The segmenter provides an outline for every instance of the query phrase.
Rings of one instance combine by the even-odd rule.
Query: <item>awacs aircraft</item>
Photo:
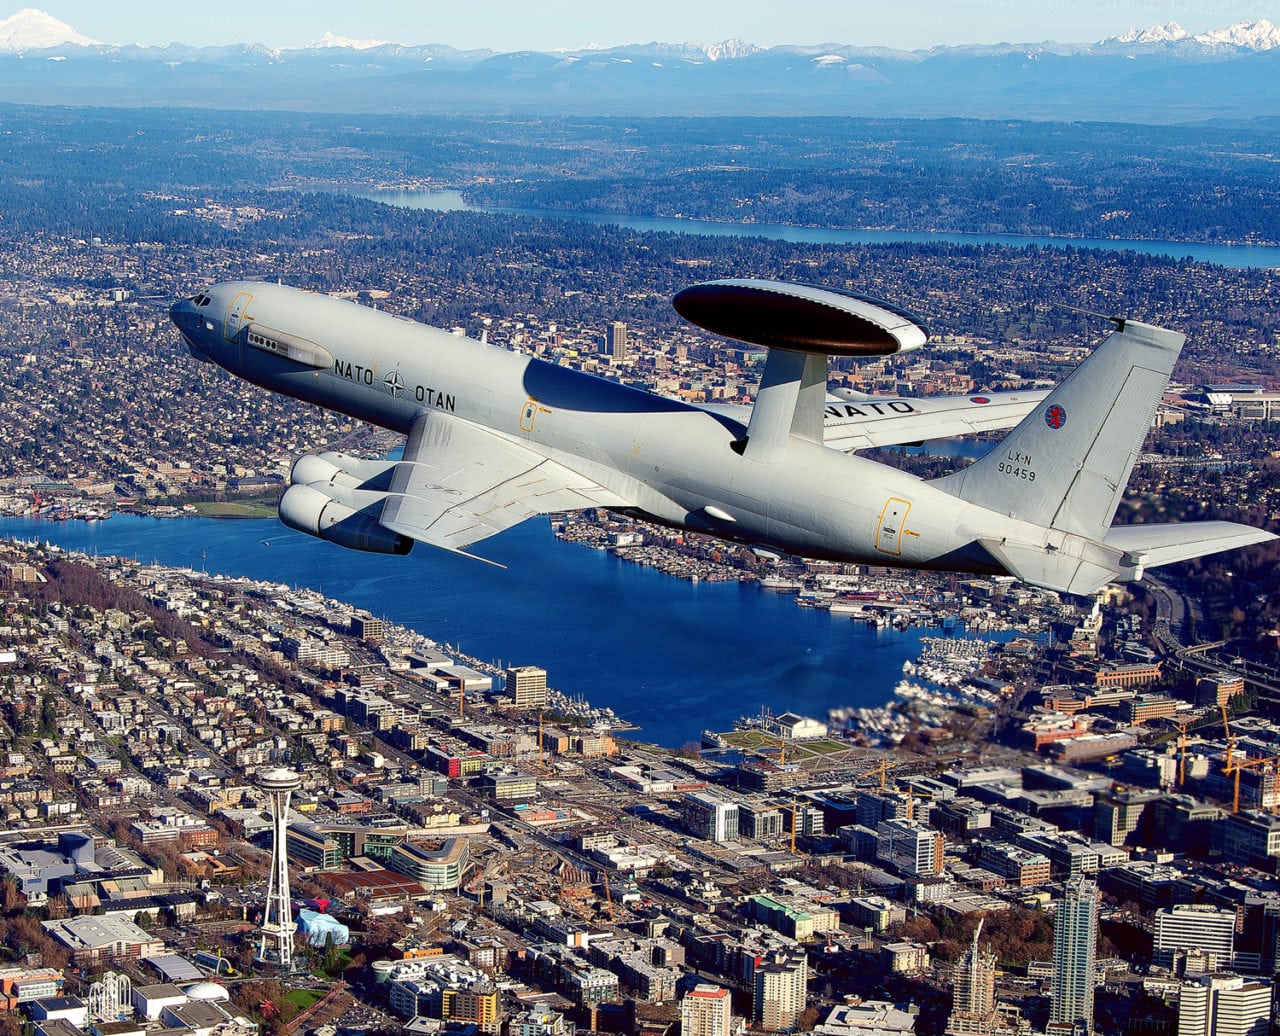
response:
[[[402,461],[365,460],[335,452],[299,458],[279,507],[281,520],[294,529],[354,549],[403,555],[418,540],[457,553],[536,514],[596,507],[811,558],[1016,577],[1042,587],[1084,595],[1113,580],[1139,580],[1146,568],[1272,539],[1268,532],[1224,521],[1112,527],[1112,518],[1184,340],[1182,333],[1117,318],[1117,328],[1062,384],[1046,396],[992,395],[948,400],[828,400],[827,356],[882,356],[921,348],[928,330],[912,315],[883,302],[812,286],[750,279],[695,284],[675,297],[677,311],[702,328],[770,349],[756,401],[750,410],[714,410],[650,394],[332,297],[256,281],[219,284],[173,306],[170,315],[194,354],[256,384],[408,435]],[[929,482],[841,449],[915,441],[1017,424],[1002,442],[972,466]]]

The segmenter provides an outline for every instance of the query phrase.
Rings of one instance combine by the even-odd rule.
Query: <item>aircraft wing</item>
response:
[[[379,523],[395,532],[443,549],[466,553],[461,549],[539,514],[598,506],[622,506],[627,502],[596,483],[522,445],[456,417],[434,412],[420,416],[410,431],[402,460],[395,465]]]
[[[1047,391],[979,393],[970,396],[909,398],[863,397],[829,399],[824,411],[824,444],[834,449],[852,451],[884,446],[910,444],[968,434],[1007,429],[1015,426],[1047,395]]]
[[[983,393],[958,397],[886,397],[850,393],[846,396],[828,395],[824,409],[824,445],[847,452],[894,445],[913,444],[925,441],[1013,428],[1049,393],[1044,390],[996,393]],[[744,406],[712,404],[703,408],[747,423],[752,409]]]

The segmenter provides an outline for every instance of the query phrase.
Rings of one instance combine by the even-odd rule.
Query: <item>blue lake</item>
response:
[[[800,243],[844,244],[876,244],[900,242],[996,245],[1017,248],[1030,246],[1127,251],[1210,263],[1233,268],[1280,268],[1280,247],[1242,244],[1204,244],[1162,241],[928,232],[915,233],[871,230],[835,229],[779,224],[728,222],[667,217],[648,217],[596,212],[565,212],[549,210],[471,206],[457,190],[388,189],[363,192],[358,196],[403,208],[440,212],[465,211],[513,215],[617,226],[635,230],[714,236],[758,237]]]
[[[790,709],[823,720],[831,707],[883,705],[902,676],[902,662],[917,655],[921,631],[872,630],[845,617],[799,607],[791,597],[740,584],[692,584],[585,547],[555,540],[545,520],[533,520],[479,545],[478,554],[509,567],[501,569],[419,545],[406,559],[359,554],[290,531],[274,521],[162,520],[118,515],[103,523],[53,522],[27,518],[0,519],[0,537],[45,540],[70,549],[314,588],[487,661],[544,666],[552,686],[606,707],[643,728],[637,737],[673,747],[698,739],[702,728],[728,729],[736,718],[767,705],[776,713]]]

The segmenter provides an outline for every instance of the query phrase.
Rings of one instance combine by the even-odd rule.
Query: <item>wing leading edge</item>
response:
[[[420,415],[410,431],[402,460],[395,465],[379,521],[384,527],[419,541],[460,554],[465,548],[539,514],[601,506],[625,506],[627,502],[597,483],[524,446],[458,418],[434,412]]]

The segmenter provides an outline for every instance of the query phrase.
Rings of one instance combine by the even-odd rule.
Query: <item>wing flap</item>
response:
[[[598,506],[623,506],[626,502],[594,481],[522,445],[460,419],[431,412],[418,418],[410,433],[402,459],[395,467],[379,522],[394,531],[444,549],[457,551],[539,514]]]

